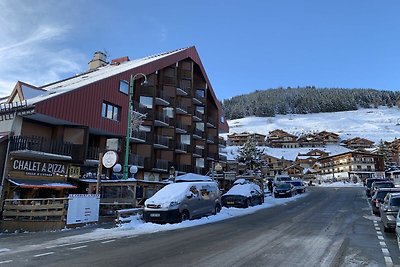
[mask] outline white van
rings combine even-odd
[[[162,223],[173,222],[180,222],[189,219],[201,217],[206,215],[218,213],[221,209],[221,201],[219,189],[216,182],[207,182],[202,181],[198,182],[182,182],[169,184],[160,190],[150,198],[146,200],[144,209],[143,218],[146,222],[158,222]]]

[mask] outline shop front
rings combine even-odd
[[[2,214],[1,227],[2,231],[26,230],[30,231],[43,230],[60,229],[64,227],[66,219],[68,203],[68,194],[75,191],[77,187],[68,182],[68,177],[79,175],[79,166],[74,165],[66,161],[46,159],[38,159],[18,157],[10,157],[6,170],[3,184],[1,210]]]

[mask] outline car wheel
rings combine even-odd
[[[182,222],[186,220],[189,220],[190,216],[189,218],[189,212],[186,210],[184,210],[181,214],[181,219],[180,217],[181,221]]]
[[[214,215],[215,215],[221,211],[221,206],[218,204],[217,203],[214,209],[213,214]]]
[[[384,222],[383,224],[384,232],[388,232],[389,230],[388,226],[387,228]]]
[[[250,205],[251,204],[249,199],[247,199],[245,204],[245,208],[248,208]]]

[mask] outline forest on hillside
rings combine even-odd
[[[382,106],[386,106],[391,107],[396,106],[400,106],[400,92],[396,91],[384,91],[372,89],[356,89],[334,88],[316,88],[312,86],[300,88],[283,88],[260,90],[249,94],[236,96],[230,99],[223,100],[222,105],[227,119],[236,119],[249,116],[268,117],[272,117],[278,114],[301,114],[327,112],[333,112],[355,110],[359,108],[368,108]]]

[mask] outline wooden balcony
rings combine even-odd
[[[158,105],[165,106],[169,106],[171,102],[171,98],[165,95],[163,91],[157,91],[157,94],[155,100],[155,104]]]
[[[180,121],[178,121],[176,122],[176,126],[175,128],[177,133],[182,134],[183,134],[187,133],[189,126],[185,124]]]
[[[159,135],[155,135],[154,138],[153,142],[154,144],[154,148],[164,149],[169,148],[169,141],[170,139],[168,137]]]
[[[169,126],[170,120],[170,118],[164,114],[159,112],[156,112],[154,118],[154,125],[160,127],[165,127]]]
[[[42,137],[34,136],[11,136],[10,139],[10,152],[30,153],[41,152],[52,154],[54,156],[64,156],[70,157],[75,160],[84,160],[84,149],[83,145],[79,145],[73,144],[69,142],[64,142],[56,140],[48,139]]]
[[[179,114],[185,115],[188,114],[188,106],[184,105],[180,103],[177,103],[176,108],[176,113]]]
[[[176,142],[176,145],[175,149],[176,153],[181,153],[179,154],[186,153],[188,152],[188,145],[180,142]]]

